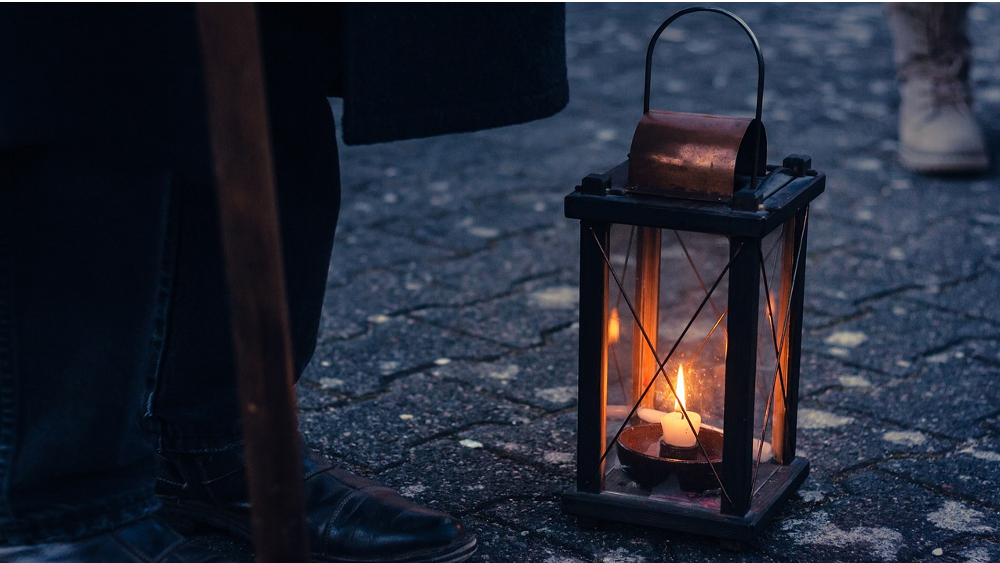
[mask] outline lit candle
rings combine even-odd
[[[608,341],[610,345],[618,342],[620,334],[620,323],[619,316],[616,309],[612,309],[610,315],[608,323]]]
[[[664,442],[670,446],[688,448],[697,445],[697,434],[700,429],[701,418],[699,414],[686,409],[684,379],[683,369],[681,365],[678,371],[677,380],[675,384],[675,412],[665,413],[660,422],[662,429]],[[682,407],[690,420],[690,426],[682,411]],[[692,425],[695,431],[692,432]]]
[[[648,423],[660,423],[663,417],[669,413],[654,409],[642,407],[638,409],[637,413],[640,419]]]

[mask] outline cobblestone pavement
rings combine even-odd
[[[790,153],[810,153],[814,167],[828,173],[828,188],[811,209],[799,443],[813,470],[799,492],[751,547],[738,554],[697,536],[612,524],[595,531],[582,529],[559,509],[560,496],[575,477],[578,223],[563,217],[562,199],[585,174],[609,169],[624,159],[641,111],[644,51],[650,35],[680,4],[569,5],[567,26],[571,104],[549,120],[485,132],[365,147],[342,147],[344,199],[318,350],[299,387],[305,441],[351,468],[397,488],[410,498],[460,516],[481,542],[475,562],[873,561],[1000,562],[1000,246],[1000,197],[994,176],[945,180],[911,175],[894,163],[896,96],[888,32],[879,4],[730,5],[756,31],[768,65],[764,111],[771,163]],[[756,70],[748,42],[733,24],[715,15],[693,15],[680,20],[661,40],[654,69],[653,108],[751,116]],[[1000,5],[976,5],[971,13],[977,107],[994,146],[1000,129]]]

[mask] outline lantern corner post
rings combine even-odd
[[[580,293],[578,435],[577,479],[576,490],[581,493],[599,493],[603,487],[603,453],[605,448],[606,426],[607,336],[607,307],[609,292],[608,269],[606,254],[610,240],[610,223],[581,219],[580,228]]]
[[[797,413],[799,388],[806,260],[808,207],[804,207],[788,220],[783,234],[785,238],[780,295],[786,309],[779,319],[787,316],[787,327],[781,327],[786,336],[782,344],[780,363],[782,381],[775,388],[775,409],[772,429],[774,452],[777,462],[783,465],[790,465],[795,458],[797,426]]]
[[[723,459],[721,477],[724,493],[720,507],[724,514],[742,517],[750,511],[753,481],[752,450],[754,427],[754,408],[757,353],[760,277],[759,265],[761,249],[757,238],[733,236],[730,243],[731,253],[728,298],[728,337],[724,402]]]

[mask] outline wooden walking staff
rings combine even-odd
[[[304,563],[310,560],[304,513],[300,441],[297,425],[288,319],[263,76],[255,10],[252,4],[201,4],[196,9],[202,46],[211,142],[214,158],[222,244],[231,304],[231,319],[247,464],[248,485],[252,509],[252,529],[257,563]]]

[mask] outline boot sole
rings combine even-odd
[[[987,155],[980,153],[957,153],[947,154],[922,152],[900,147],[899,152],[899,161],[904,168],[919,173],[942,174],[969,174],[985,172],[990,168],[990,160]]]
[[[157,514],[158,518],[182,535],[187,535],[205,526],[224,531],[247,542],[252,542],[252,533],[244,520],[219,510],[211,505],[193,502],[173,502],[162,498],[162,507]],[[388,557],[364,558],[339,557],[327,555],[313,554],[311,560],[318,563],[461,563],[468,560],[477,550],[477,541],[475,537],[463,532],[461,536],[448,545],[435,549]]]

